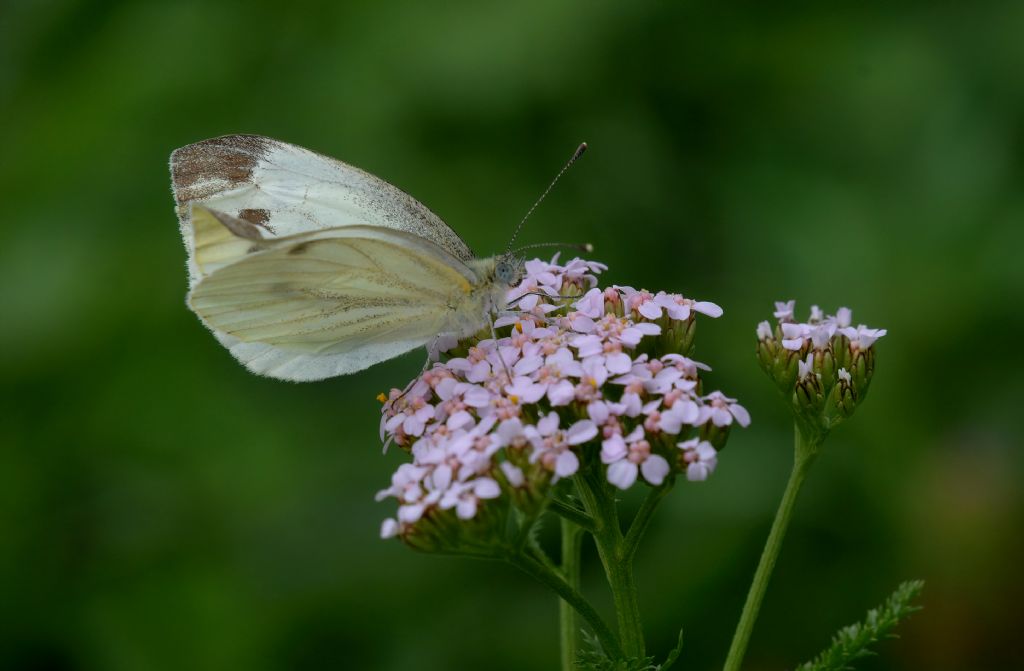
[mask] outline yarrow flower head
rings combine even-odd
[[[805,426],[822,436],[838,423],[852,415],[857,405],[864,400],[874,371],[876,342],[888,332],[884,329],[873,329],[864,325],[852,326],[852,311],[845,307],[839,308],[835,315],[827,315],[817,306],[812,306],[807,322],[795,322],[795,301],[775,302],[774,316],[777,321],[774,327],[767,321],[760,322],[756,328],[758,360],[761,366],[786,397],[791,399],[794,413]]]
[[[748,426],[750,415],[736,400],[716,391],[704,393],[702,375],[710,367],[691,359],[696,320],[723,314],[716,304],[665,292],[650,292],[623,286],[599,288],[597,276],[606,266],[577,258],[560,265],[557,254],[551,261],[526,261],[524,279],[508,293],[509,312],[495,320],[496,340],[489,329],[460,341],[441,337],[432,349],[433,364],[404,389],[382,396],[381,439],[409,453],[412,462],[402,464],[377,499],[396,499],[399,511],[381,526],[382,537],[398,536],[417,549],[443,551],[493,542],[507,531],[509,518],[533,520],[543,512],[564,480],[586,476],[622,491],[640,483],[658,488],[682,473],[690,481],[704,480],[713,473],[732,426]]]

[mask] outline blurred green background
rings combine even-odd
[[[372,500],[402,456],[379,453],[377,394],[418,371],[419,354],[325,383],[295,385],[257,378],[235,363],[184,306],[185,258],[172,208],[166,157],[175,147],[228,132],[262,133],[337,156],[405,188],[442,216],[481,254],[502,249],[513,226],[581,139],[592,147],[528,224],[521,241],[590,240],[611,268],[604,281],[678,291],[723,305],[726,316],[699,329],[697,355],[716,368],[708,383],[739,397],[755,417],[753,427],[735,435],[710,482],[678,487],[659,515],[637,562],[650,648],[662,655],[685,626],[684,669],[720,665],[787,472],[791,452],[787,415],[753,357],[753,331],[779,298],[854,308],[855,320],[887,328],[871,397],[852,423],[836,431],[805,490],[748,655],[749,669],[788,669],[821,649],[835,628],[859,618],[904,578],[925,578],[924,608],[862,669],[1024,669],[1021,412],[1024,285],[1024,3],[865,3],[839,9],[814,3],[480,2],[95,2],[6,0],[0,4],[0,267],[2,271],[0,509],[0,664],[11,669],[554,669],[557,653],[555,600],[508,567],[419,555],[376,534],[394,506]],[[585,589],[607,608],[591,549]]]

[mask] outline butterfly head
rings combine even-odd
[[[495,267],[494,274],[496,282],[504,286],[510,287],[516,285],[521,280],[525,273],[524,259],[513,253],[505,253],[498,257]]]

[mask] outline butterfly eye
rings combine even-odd
[[[510,285],[514,284],[519,280],[522,273],[521,264],[518,259],[511,257],[502,257],[496,265],[495,274],[497,281],[503,284]]]

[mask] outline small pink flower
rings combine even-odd
[[[709,442],[694,439],[682,442],[677,445],[683,452],[683,460],[686,465],[687,479],[691,481],[704,481],[715,469],[717,465],[717,452]]]
[[[501,492],[500,487],[496,481],[488,477],[482,477],[471,481],[457,484],[448,489],[440,500],[438,507],[442,510],[455,508],[457,516],[461,519],[470,519],[475,516],[480,500],[497,498]]]
[[[775,311],[772,315],[781,322],[788,322],[794,319],[795,300],[791,300],[786,302],[775,302]]]
[[[701,423],[701,406],[690,398],[684,398],[674,402],[671,407],[661,412],[658,428],[663,432],[674,435],[679,434],[684,425],[695,426]]]
[[[534,451],[530,458],[532,463],[538,461],[560,478],[573,475],[579,467],[578,456],[571,450],[572,446],[584,443],[597,436],[598,430],[591,420],[579,420],[564,432],[559,429],[559,419],[557,413],[552,412],[539,420],[536,427],[526,427],[527,434],[534,446]]]
[[[395,537],[400,533],[400,525],[394,518],[389,518],[384,520],[381,526],[380,535],[381,539],[387,539]]]
[[[815,375],[814,366],[814,352],[808,352],[805,360],[798,361],[798,379],[802,380],[808,376]]]
[[[513,377],[512,384],[505,387],[505,391],[509,396],[514,398],[517,402],[528,404],[535,403],[545,396],[548,391],[548,385],[534,382],[530,377],[525,376]]]
[[[650,444],[644,438],[643,427],[637,427],[628,437],[614,436],[602,442],[601,459],[607,465],[607,481],[624,491],[634,484],[639,474],[643,474],[645,480],[656,486],[662,484],[671,467],[664,458],[651,452]]]
[[[670,353],[661,357],[661,361],[672,364],[681,370],[686,378],[696,380],[701,370],[706,371],[712,371],[711,367],[701,362],[696,361],[675,353]]]
[[[599,289],[595,288],[589,290],[584,296],[575,302],[573,306],[580,314],[584,315],[592,320],[598,319],[604,315],[605,311],[605,302],[604,293]]]
[[[682,321],[688,320],[691,315],[691,310],[715,318],[720,317],[724,312],[717,304],[705,301],[696,301],[686,298],[679,294],[671,294],[660,292],[654,297],[654,302],[660,307],[664,308],[670,318]]]
[[[707,404],[706,408],[710,419],[715,426],[728,426],[734,419],[742,427],[747,427],[751,421],[750,415],[745,408],[737,403],[735,399],[727,397],[718,390],[702,398]]]
[[[618,340],[622,343],[634,347],[639,343],[643,336],[650,335],[659,335],[661,332],[661,327],[655,324],[640,322],[623,328],[618,335]]]
[[[832,324],[828,323],[824,323],[811,327],[809,335],[813,348],[817,350],[823,350],[827,348],[831,339],[837,328]]]
[[[856,328],[848,327],[840,329],[840,332],[850,340],[851,347],[856,350],[864,350],[868,349],[873,345],[875,341],[887,334],[887,329],[871,329],[864,325],[860,325]]]
[[[423,493],[421,485],[422,480],[429,470],[409,463],[403,463],[392,476],[392,483],[390,487],[379,491],[376,495],[376,500],[380,501],[388,497],[394,497],[404,502],[413,502],[419,500]]]
[[[601,337],[597,335],[588,335],[574,336],[570,341],[570,345],[578,350],[578,355],[582,358],[590,357],[600,355],[603,351],[603,341]]]
[[[808,324],[786,322],[781,324],[783,336],[782,344],[785,349],[795,351],[801,349],[810,330]]]
[[[599,388],[604,385],[609,376],[609,372],[605,364],[605,358],[599,356],[584,360],[582,367],[581,381],[591,385],[595,388]]]

